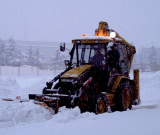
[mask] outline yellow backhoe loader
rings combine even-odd
[[[57,113],[59,107],[64,106],[68,108],[72,108],[78,105],[82,113],[88,111],[98,114],[106,112],[121,111],[126,111],[128,108],[132,110],[132,105],[136,105],[140,104],[139,75],[139,69],[133,70],[134,76],[132,81],[129,76],[133,57],[136,52],[135,47],[130,44],[124,39],[115,31],[109,28],[107,22],[99,22],[98,29],[95,30],[95,36],[87,37],[84,33],[82,38],[72,40],[73,46],[70,52],[70,60],[65,60],[66,70],[58,75],[52,80],[46,83],[46,87],[42,90],[42,94],[29,94],[29,99],[34,100],[35,103],[46,106],[53,109]],[[118,56],[111,58],[110,53],[113,48],[117,50]],[[60,50],[65,52],[65,43],[60,43]]]

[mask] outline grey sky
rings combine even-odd
[[[44,41],[50,41],[61,42],[59,41],[71,42],[72,39],[81,37],[84,32],[89,36],[94,35],[94,31],[98,26],[99,21],[105,21],[109,23],[110,28],[116,31],[129,42],[133,42],[136,47],[141,46],[147,46],[154,45],[160,47],[159,43],[160,39],[159,37],[160,23],[160,0],[96,0],[0,0],[0,38],[5,40],[12,36],[16,40]]]

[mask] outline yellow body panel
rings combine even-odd
[[[85,71],[93,65],[80,65],[82,66],[76,67],[68,71],[61,76],[61,78],[78,78],[79,76],[80,75]]]
[[[118,84],[119,85],[121,80],[124,79],[128,79],[129,81],[129,78],[124,76],[118,76],[115,81],[113,86],[112,89],[115,90],[118,88]]]

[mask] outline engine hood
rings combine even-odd
[[[85,71],[91,67],[93,66],[91,65],[81,65],[81,66],[73,68],[62,75],[61,78],[77,78]]]

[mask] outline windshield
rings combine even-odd
[[[79,63],[79,65],[85,64],[89,64],[92,63],[91,60],[92,57],[98,52],[102,54],[103,56],[105,53],[106,44],[77,44],[77,50],[76,47],[75,47],[72,59],[71,60],[72,64],[76,64]]]

